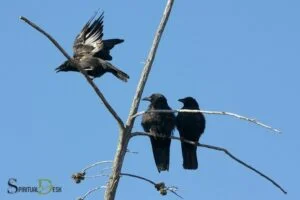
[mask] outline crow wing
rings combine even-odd
[[[104,46],[102,38],[103,36],[103,21],[104,15],[103,11],[102,13],[97,19],[96,17],[98,13],[98,12],[93,16],[92,16],[90,20],[85,24],[81,31],[77,36],[74,42],[73,47],[74,54],[74,58],[79,59],[85,56],[90,55],[88,56],[93,56],[98,55],[96,57],[104,59],[101,56],[101,50],[102,50]]]

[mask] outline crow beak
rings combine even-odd
[[[64,64],[61,65],[55,69],[56,74],[57,73],[61,71],[62,71],[62,70],[64,66]]]
[[[141,100],[146,101],[151,101],[151,98],[149,97],[145,97]]]
[[[55,69],[56,74],[57,73],[61,71],[61,69],[59,67]]]
[[[178,99],[178,101],[184,103],[184,99]]]

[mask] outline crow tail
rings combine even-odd
[[[151,137],[151,141],[153,154],[156,165],[159,172],[164,171],[168,171],[169,169],[170,148],[171,139],[164,139]]]
[[[127,82],[130,77],[129,76],[129,75],[119,69],[111,64],[112,63],[106,62],[106,66],[108,67],[108,71],[110,72],[119,79],[125,82]]]
[[[183,168],[186,169],[194,170],[198,168],[197,153],[197,147],[193,146],[193,145],[182,142],[181,144],[182,148],[183,164]]]
[[[124,42],[124,40],[122,39],[110,39],[106,40],[103,40],[104,47],[108,49],[109,50],[110,50],[116,45]]]

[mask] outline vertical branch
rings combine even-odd
[[[128,119],[126,125],[130,129],[131,129],[134,123],[134,119],[130,117],[132,116],[137,113],[137,112],[142,95],[147,80],[153,63],[155,58],[156,52],[161,38],[166,25],[174,2],[174,0],[168,0],[167,4],[164,11],[161,21],[158,28],[150,51],[147,59],[139,82],[137,88],[135,96],[133,100],[131,108]]]
[[[153,64],[158,46],[164,30],[166,25],[173,6],[174,0],[168,0],[162,18],[155,35],[151,49],[148,56],[139,82],[137,88],[132,104],[129,114],[125,129],[120,130],[118,144],[117,149],[115,155],[113,167],[111,176],[105,192],[105,197],[104,195],[105,200],[114,200],[116,193],[118,185],[124,158],[126,154],[127,148],[135,118],[131,117],[137,112],[144,88]]]

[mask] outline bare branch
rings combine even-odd
[[[148,112],[168,113],[186,112],[191,113],[202,113],[207,114],[222,115],[226,115],[230,116],[243,120],[253,123],[257,125],[273,131],[279,133],[281,133],[281,131],[263,123],[255,119],[239,115],[234,113],[221,111],[214,111],[196,110],[182,109],[178,109],[176,110],[155,110],[147,111]],[[135,118],[144,114],[146,111],[141,111],[132,116],[132,118]]]
[[[41,33],[47,37],[61,52],[66,58],[76,66],[78,70],[82,73],[88,82],[92,87],[100,99],[106,107],[110,113],[111,113],[118,123],[120,128],[123,129],[124,129],[124,124],[122,120],[118,115],[116,112],[108,102],[102,93],[99,89],[95,84],[91,78],[87,75],[86,71],[82,69],[82,68],[73,58],[69,56],[66,52],[58,43],[54,38],[38,26],[25,17],[21,16],[20,19],[22,20]]]
[[[158,46],[166,25],[173,6],[174,0],[168,0],[160,23],[154,38],[152,46],[147,59],[139,82],[137,88],[136,93],[134,97],[127,121],[125,130],[121,130],[119,136],[119,140],[117,150],[115,156],[113,168],[109,183],[108,182],[107,188],[105,192],[105,200],[114,200],[119,181],[121,171],[128,144],[128,143],[134,122],[135,119],[130,116],[134,115],[137,112],[144,88],[152,66]]]
[[[95,163],[88,166],[82,170],[81,171],[81,172],[85,172],[84,173],[89,169],[91,168],[102,164],[112,163],[114,162],[109,160],[107,161],[100,161]]]
[[[88,176],[84,176],[84,178],[94,178],[105,177],[109,177],[109,174],[96,174],[98,175]]]
[[[86,171],[91,168],[102,164],[112,163],[112,161],[100,161],[98,162],[97,162],[88,166],[79,172],[72,174],[72,178],[77,184],[82,183],[80,182],[86,179],[84,178],[94,178],[102,176],[102,177],[105,176],[109,177],[109,175],[103,174],[103,172],[113,168],[109,167],[110,168],[105,168],[101,170],[99,175],[89,176],[86,175]]]
[[[128,148],[126,151],[126,153],[138,154],[139,152],[129,150]]]
[[[105,186],[99,186],[101,187],[97,187],[88,191],[84,196],[78,198],[77,200],[83,200],[92,193],[96,191],[101,189],[105,189],[107,187]]]
[[[137,178],[145,181],[150,183],[151,184],[155,185],[157,184],[153,181],[143,177],[131,174],[127,173],[120,173],[121,176],[127,176]]]
[[[285,194],[287,194],[287,192],[277,183],[272,179],[266,175],[256,169],[243,161],[235,156],[226,149],[225,148],[209,145],[204,144],[200,144],[200,143],[187,140],[175,136],[171,136],[170,138],[176,140],[191,144],[197,146],[201,147],[215,150],[224,152],[224,153],[237,162],[247,168],[253,171],[259,175],[266,179],[274,185],[279,189]],[[134,132],[133,134],[132,132],[132,137],[139,136],[154,136],[154,135],[154,134],[143,132]],[[163,137],[159,135],[155,135],[156,137]]]
[[[159,44],[161,38],[166,25],[173,6],[174,0],[168,0],[167,4],[164,11],[162,18],[160,23],[153,41],[153,43],[149,53],[139,82],[137,88],[135,96],[133,100],[131,108],[128,119],[126,125],[127,127],[131,127],[132,128],[134,122],[134,118],[130,117],[132,116],[137,112],[142,95],[145,86],[153,64]]]
[[[100,173],[103,173],[105,171],[112,170],[112,167],[104,167],[106,168],[102,168],[100,171]]]
[[[153,181],[144,177],[139,176],[127,173],[122,173],[119,175],[123,176],[127,176],[135,178],[146,181],[147,182],[151,184],[155,187],[157,191],[159,191],[161,195],[166,195],[168,190],[169,191],[171,192],[180,198],[183,199],[183,197],[182,197],[175,192],[179,189],[178,188],[173,186],[171,187],[167,187],[164,182],[156,183]]]

